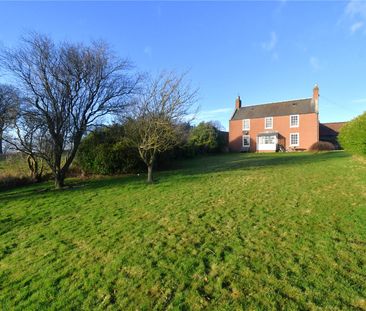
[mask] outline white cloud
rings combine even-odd
[[[262,43],[262,48],[265,50],[270,51],[274,50],[277,44],[278,40],[276,32],[272,31],[270,35],[270,40],[267,41]]]
[[[366,17],[366,2],[364,1],[354,0],[350,0],[347,4],[345,10],[345,16],[349,19],[351,23],[350,30],[352,34],[361,29],[365,29]]]
[[[311,58],[310,56],[309,62],[314,71],[316,71],[320,69],[320,63],[318,58],[313,56]]]
[[[261,45],[262,49],[270,53],[271,53],[272,57],[273,60],[277,61],[279,58],[279,54],[277,51],[276,46],[277,48],[278,38],[276,32],[272,31],[270,34],[270,39],[267,41],[261,43]]]
[[[361,17],[366,18],[366,2],[358,0],[350,0],[347,5],[345,10],[346,14],[352,17],[357,17],[357,16]]]
[[[356,22],[353,24],[352,24],[350,28],[351,32],[351,33],[355,33],[355,32],[363,27],[364,23],[360,21],[361,22]]]
[[[280,0],[276,1],[277,3],[277,5],[273,12],[274,17],[277,18],[281,18],[282,13],[284,9],[285,8],[288,1],[289,0]]]

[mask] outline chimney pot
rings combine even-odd
[[[240,96],[238,96],[235,103],[235,108],[237,109],[241,108],[241,101]]]
[[[313,99],[313,103],[315,106],[315,110],[318,114],[319,108],[318,104],[319,96],[320,96],[319,93],[319,88],[318,84],[315,84],[314,88],[313,89],[313,96],[312,101]]]

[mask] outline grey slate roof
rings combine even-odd
[[[271,103],[258,105],[248,106],[242,107],[235,111],[233,115],[231,120],[237,120],[258,118],[287,115],[300,114],[315,113],[315,106],[312,101],[312,98],[308,98],[306,99],[302,99]]]

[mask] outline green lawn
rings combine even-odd
[[[326,309],[330,310],[345,309],[366,310],[366,165],[343,152],[315,154],[231,154],[201,158],[180,163],[180,169],[158,174],[158,183],[149,186],[144,183],[145,176],[110,178],[88,181],[71,181],[74,187],[61,191],[53,191],[49,183],[0,192],[0,308],[4,310],[83,310],[160,310],[164,309],[185,310],[213,309],[217,310]]]

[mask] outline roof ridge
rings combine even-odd
[[[310,97],[308,98],[303,98],[287,100],[283,101],[271,102],[261,104],[257,104],[245,105],[240,108],[245,108],[254,107],[263,106],[273,104],[277,104],[290,102],[294,101],[311,100],[312,98]]]
[[[289,115],[298,114],[315,113],[315,105],[313,105],[312,98],[301,98],[303,99],[286,100],[288,101],[276,102],[248,106],[244,106],[236,110],[231,119],[231,120],[250,118],[248,119],[261,118],[270,116],[274,116]]]

